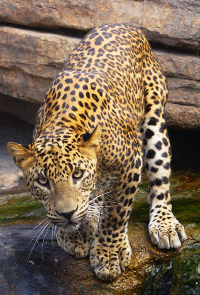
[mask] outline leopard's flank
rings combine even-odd
[[[49,219],[60,227],[57,236],[58,245],[67,252],[78,257],[85,257],[89,254],[91,264],[97,276],[104,280],[112,280],[119,276],[124,269],[129,265],[131,257],[131,249],[128,238],[128,223],[134,198],[141,178],[141,169],[145,167],[149,181],[148,201],[150,208],[150,216],[149,231],[151,241],[161,249],[177,248],[187,238],[183,227],[173,215],[170,197],[170,144],[166,127],[164,112],[167,96],[167,89],[165,77],[147,41],[141,32],[128,25],[114,24],[107,24],[90,31],[74,50],[67,60],[63,70],[57,76],[53,82],[38,112],[32,144],[27,147],[14,143],[8,143],[8,150],[14,158],[16,163],[23,171],[29,188],[34,198],[44,205]]]

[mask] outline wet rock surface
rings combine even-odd
[[[190,246],[184,251],[173,258],[169,263],[153,265],[146,279],[142,293],[144,295],[148,295],[157,294],[164,295],[168,294],[173,295],[180,294],[184,295],[193,294],[200,294],[200,272],[199,268],[200,262],[200,244],[197,244]]]

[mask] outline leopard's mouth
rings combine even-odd
[[[61,228],[66,231],[69,232],[76,232],[79,227],[80,227],[81,223],[79,221],[78,223],[67,220],[63,221],[54,219],[53,218],[49,218],[52,223],[60,228]]]
[[[52,214],[52,212],[48,212],[47,215],[47,216],[52,223],[56,226],[62,229],[67,232],[75,232],[80,228],[82,221],[83,215],[82,218],[77,218],[73,216],[68,216],[68,214],[58,214],[58,212],[56,211],[57,214]]]

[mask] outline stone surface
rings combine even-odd
[[[169,91],[168,102],[166,106],[166,115],[168,126],[176,128],[189,129],[193,129],[200,130],[200,58],[196,56],[192,55],[181,54],[169,52],[165,52],[156,50],[155,53],[158,60],[164,72],[167,79]]]
[[[40,33],[32,31],[12,28],[8,27],[0,27],[0,45],[1,49],[0,56],[0,93],[25,100],[39,103],[43,100],[51,82],[58,72],[62,69],[65,59],[72,50],[78,40],[75,38],[69,37],[67,38],[63,36],[49,33]]]
[[[198,267],[199,263],[200,222],[199,212],[200,208],[198,188],[199,190],[200,171],[195,173],[187,172],[180,172],[172,175],[173,211],[178,219],[185,225],[188,239],[179,250],[160,250],[155,246],[151,244],[147,229],[149,217],[149,210],[146,198],[148,192],[147,179],[144,178],[134,203],[129,224],[129,238],[133,253],[130,265],[117,280],[110,282],[104,282],[97,279],[91,267],[88,259],[77,259],[60,249],[52,238],[52,230],[45,227],[45,220],[35,228],[35,221],[44,218],[44,210],[40,211],[41,206],[36,206],[37,202],[24,195],[15,195],[2,205],[0,207],[0,295],[30,295],[34,294],[41,295],[52,294],[56,295],[81,294],[99,294],[106,295],[133,294],[138,295],[161,294],[165,295],[170,293],[163,293],[163,287],[167,290],[173,290],[173,295],[180,295],[180,289],[185,291],[189,283],[192,295],[192,291],[199,290],[199,286],[195,284],[199,279]],[[0,196],[0,200],[6,197]]]
[[[198,107],[188,106],[180,104],[168,103],[167,103],[165,111],[166,113],[167,122],[168,126],[176,128],[187,129],[194,129],[200,131],[200,108]]]
[[[0,104],[1,110],[16,114],[27,121],[33,124],[36,110],[45,96],[51,82],[56,75],[62,68],[67,57],[75,46],[81,40],[78,38],[67,37],[56,34],[42,33],[29,30],[17,29],[6,27],[0,27],[0,43],[1,47],[0,56],[0,93],[2,94],[0,98]],[[177,54],[156,49],[154,51],[164,71],[167,78],[169,90],[169,98],[166,110],[167,114],[168,125],[174,127],[200,130],[200,58],[193,55]],[[27,112],[22,111],[24,106],[20,107],[21,102],[14,103],[12,97],[30,102],[34,102],[33,107],[26,107]]]
[[[20,0],[2,0],[0,6],[0,20],[5,22],[39,28],[57,29],[62,28],[74,29],[78,30],[87,31],[103,23],[118,23],[123,22],[131,24],[140,28],[145,32],[149,40],[172,46],[187,48],[198,51],[200,44],[200,22],[199,18],[200,4],[198,0],[191,1],[187,0],[164,0],[145,0],[141,1],[119,0],[93,0],[95,1],[73,0],[67,1],[45,0],[41,1],[37,0],[30,0],[26,1]]]
[[[200,108],[200,58],[194,55],[185,54],[169,52],[165,52],[157,50],[154,50],[156,57],[162,68],[164,72],[167,79],[168,84],[169,92],[168,102],[176,104],[191,106],[195,107]]]
[[[173,258],[168,264],[162,264],[154,265],[151,270],[147,278],[142,294],[145,295],[150,295],[154,294],[165,295],[167,294],[174,295],[178,294],[185,295],[191,294],[192,295],[200,294],[200,272],[199,268],[200,262],[200,243],[190,247],[186,250],[181,253]]]
[[[17,295],[27,295],[38,294],[36,295],[51,294],[57,295],[64,294],[100,294],[105,295],[109,294],[113,295],[124,294],[139,294],[142,286],[142,279],[150,262],[152,262],[154,257],[156,258],[155,253],[151,253],[141,245],[135,255],[137,255],[136,263],[133,262],[129,268],[114,282],[103,282],[97,279],[89,263],[89,259],[77,259],[58,248],[55,242],[52,248],[51,233],[47,239],[43,244],[43,235],[36,243],[32,252],[31,251],[35,241],[31,241],[32,237],[37,236],[37,229],[29,233],[33,226],[24,225],[10,226],[0,227],[0,282],[1,286],[0,295],[6,295],[10,294]],[[140,236],[143,236],[144,231],[139,227]]]

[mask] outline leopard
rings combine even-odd
[[[68,253],[79,258],[89,256],[91,266],[99,279],[112,281],[118,277],[130,263],[132,252],[128,237],[128,223],[136,193],[138,189],[143,169],[147,171],[148,183],[148,199],[150,220],[148,228],[151,241],[161,249],[179,248],[187,238],[184,228],[173,214],[170,194],[171,150],[164,111],[168,95],[167,82],[162,70],[147,40],[141,30],[127,24],[104,24],[88,32],[67,58],[62,70],[54,79],[37,113],[32,143],[26,146],[12,142],[7,143],[7,147],[15,162],[23,171],[26,181],[34,199],[43,205],[46,210],[49,221],[53,224],[58,226],[57,239],[58,246]]]

